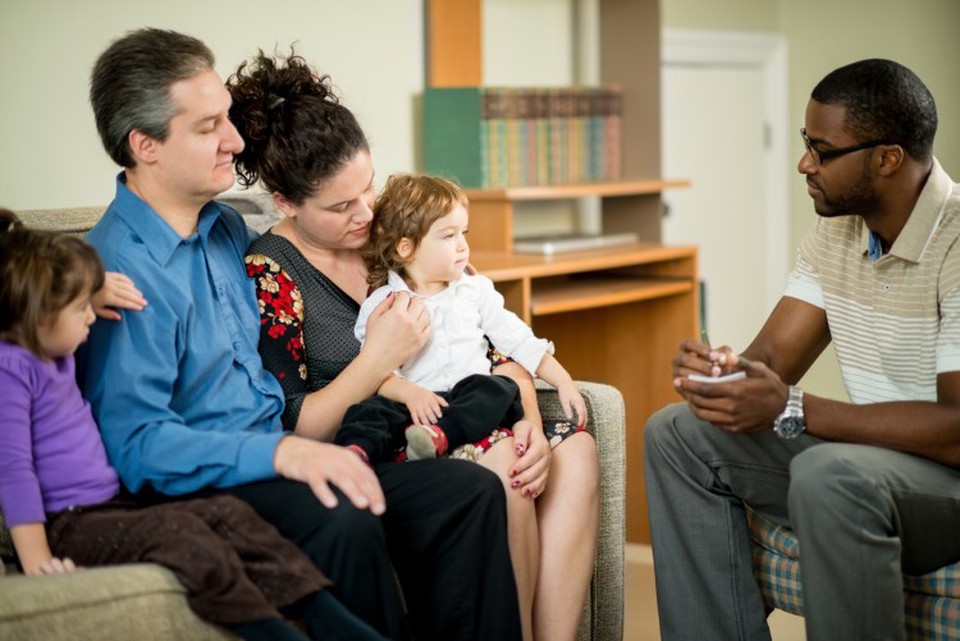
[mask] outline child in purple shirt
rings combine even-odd
[[[141,508],[121,495],[117,473],[110,467],[88,404],[82,397],[74,377],[74,351],[86,338],[95,318],[90,297],[104,285],[104,270],[93,248],[78,238],[17,228],[15,215],[0,209],[0,386],[5,392],[0,408],[0,506],[25,575],[40,575],[74,571],[79,566],[139,562],[156,562],[171,569],[187,590],[189,605],[202,619],[225,626],[246,640],[303,640],[307,638],[283,617],[302,618],[312,639],[383,639],[322,589],[330,584],[310,560],[242,501],[230,496],[167,503]]]

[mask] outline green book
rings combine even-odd
[[[484,88],[478,87],[461,88],[426,88],[424,96],[423,110],[424,126],[424,162],[426,172],[454,179],[464,187],[489,187],[489,159],[487,155],[487,137],[489,133],[484,126]]]

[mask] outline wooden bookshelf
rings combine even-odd
[[[619,85],[623,92],[622,136],[622,180],[604,183],[469,190],[471,262],[494,281],[509,308],[531,325],[536,333],[555,342],[558,357],[575,378],[606,383],[617,387],[624,396],[626,411],[627,539],[632,542],[650,543],[642,463],[642,430],[649,415],[679,398],[672,387],[671,361],[682,339],[697,335],[699,318],[698,255],[696,247],[665,247],[661,245],[661,191],[687,185],[687,181],[661,179],[660,172],[659,0],[600,0],[601,83]],[[548,256],[512,253],[515,202],[573,199],[591,196],[600,197],[602,233],[634,232],[642,242],[628,246]],[[430,0],[427,4],[428,51],[427,64],[429,86],[474,86],[482,84],[480,23],[480,0]],[[470,60],[467,71],[433,74],[433,69],[448,69],[452,60]],[[474,26],[475,35],[458,35],[465,24]],[[444,27],[456,15],[457,27]]]
[[[642,240],[656,242],[660,241],[660,194],[665,189],[689,186],[689,180],[642,179],[554,186],[532,186],[491,189],[466,189],[470,204],[471,225],[470,238],[471,248],[476,251],[512,251],[514,232],[515,203],[527,201],[564,200],[592,196],[602,197],[601,228],[606,233],[632,231]],[[643,205],[654,205],[654,215],[638,215]]]
[[[647,180],[624,180],[612,182],[541,186],[529,186],[493,189],[467,189],[466,191],[472,203],[489,202],[569,199],[590,196],[627,196],[643,194],[660,194],[664,189],[689,186],[689,180],[679,180],[649,179]]]

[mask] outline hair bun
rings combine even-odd
[[[0,207],[0,232],[6,232],[15,229],[23,228],[23,223],[15,213],[8,209]]]

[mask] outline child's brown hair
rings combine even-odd
[[[416,250],[434,222],[450,213],[457,204],[467,207],[468,201],[463,189],[450,180],[434,176],[400,174],[389,177],[383,189],[376,199],[369,241],[365,247],[363,253],[368,272],[368,282],[373,288],[386,284],[389,271],[396,271],[403,277],[405,260],[397,252],[398,243],[403,238],[411,239]]]
[[[103,286],[105,270],[94,248],[78,237],[24,228],[14,213],[0,207],[0,339],[16,344],[29,350],[39,357],[48,358],[37,337],[37,327],[54,320],[57,314],[73,300],[85,292],[96,292]]]

